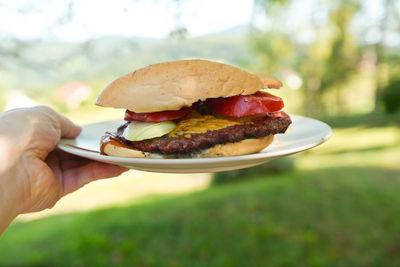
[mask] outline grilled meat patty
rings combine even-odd
[[[112,137],[118,140],[123,144],[138,150],[153,153],[158,153],[166,155],[194,153],[214,146],[215,145],[231,142],[232,143],[241,141],[245,139],[258,138],[285,132],[291,122],[290,117],[284,113],[283,114],[285,115],[276,117],[267,115],[262,117],[256,117],[252,120],[245,120],[238,124],[215,130],[209,130],[203,133],[186,133],[181,135],[171,136],[165,136],[139,141],[132,141],[126,140],[123,136],[123,132],[129,123],[125,123],[119,127],[116,135],[112,135]]]

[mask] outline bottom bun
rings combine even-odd
[[[151,157],[151,155],[152,154],[141,151],[120,146],[117,146],[111,143],[107,143],[104,147],[104,154],[112,156],[122,157],[131,158],[140,158]]]
[[[254,139],[246,139],[239,142],[233,143],[228,143],[215,146],[205,151],[199,157],[219,157],[234,156],[250,154],[258,152],[270,145],[274,139],[274,135],[270,135],[262,138]]]
[[[196,154],[196,157],[219,157],[234,156],[250,154],[258,152],[262,150],[271,144],[274,138],[273,134],[265,137],[256,139],[246,139],[242,141],[234,143],[229,143],[218,145],[206,150],[199,154]],[[107,143],[104,148],[104,153],[111,156],[123,157],[132,158],[162,158],[162,155],[150,153],[115,145],[111,143]]]

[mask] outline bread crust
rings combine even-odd
[[[266,88],[271,88],[278,89],[282,86],[282,82],[275,77],[269,74],[267,74],[259,72],[256,72],[252,74],[256,75],[256,76],[261,80]]]
[[[233,143],[229,143],[215,146],[211,148],[206,152],[201,155],[201,157],[219,157],[234,156],[250,154],[258,152],[269,146],[272,142],[274,138],[274,135],[270,135],[262,138],[252,139],[246,139],[239,142]]]
[[[265,86],[258,76],[251,74],[236,67],[225,64],[204,60],[196,59],[194,60],[183,60],[154,64],[123,76],[115,80],[104,89],[97,98],[96,105],[110,107],[127,109],[136,112],[153,112],[167,110],[177,110],[185,106],[191,106],[192,103],[209,98],[226,97],[242,94],[244,95],[253,94]]]
[[[258,152],[269,146],[272,142],[275,136],[271,135],[262,138],[252,139],[246,139],[239,142],[233,143],[228,143],[215,146],[209,149],[204,151],[199,157],[205,158],[206,157],[219,157],[234,156],[250,154]],[[160,158],[160,155],[150,154],[152,153],[146,153],[138,150],[117,146],[111,143],[107,143],[104,148],[104,153],[110,156],[122,157],[131,158]]]
[[[115,145],[111,143],[107,143],[104,147],[104,153],[107,155],[120,157],[131,158],[141,158],[152,157],[150,156],[151,154],[150,153],[146,153],[142,151],[137,150]]]

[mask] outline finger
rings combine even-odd
[[[60,123],[61,137],[68,138],[74,138],[79,135],[82,129],[81,128],[81,127],[75,124],[67,118],[57,113],[56,113],[58,117],[59,123]]]
[[[119,166],[98,162],[93,161],[77,168],[65,170],[63,183],[63,189],[64,195],[75,191],[86,184],[92,181],[100,179],[107,178],[115,177],[120,175],[124,172],[128,170],[128,169]]]
[[[55,152],[56,152],[61,164],[62,169],[64,170],[81,167],[82,166],[87,164],[91,162],[93,162],[93,160],[92,160],[75,155],[59,150],[61,149],[56,149]]]
[[[70,138],[74,138],[78,135],[79,135],[81,131],[81,127],[75,124],[67,118],[60,114],[55,111],[49,107],[45,106],[39,106],[34,108],[46,114],[52,118],[54,123],[56,123],[60,131],[60,137]]]
[[[58,177],[60,180],[62,176],[61,162],[59,157],[58,156],[58,151],[52,151],[54,152],[50,152],[47,157],[46,160],[47,165],[51,168],[56,177]]]

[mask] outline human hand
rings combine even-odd
[[[73,138],[80,134],[81,128],[49,108],[44,106],[31,108],[11,110],[0,115],[0,233],[18,214],[42,210],[53,207],[60,198],[78,189],[84,185],[96,179],[118,176],[127,169],[118,166],[97,162],[71,155],[56,149],[56,145],[61,137],[68,138]]]

